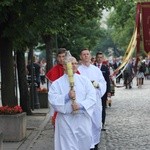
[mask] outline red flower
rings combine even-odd
[[[10,107],[8,106],[3,106],[1,107],[0,108],[0,114],[9,115],[7,114],[12,115],[10,114],[14,115],[12,114],[22,113],[23,111],[21,107],[19,106]]]

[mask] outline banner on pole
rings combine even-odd
[[[143,34],[143,39],[144,49],[148,54],[150,51],[150,2],[143,2],[141,6],[142,6],[142,20]]]

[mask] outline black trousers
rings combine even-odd
[[[106,106],[102,106],[102,124],[104,125],[105,124],[106,114]]]
[[[106,115],[106,111],[107,99],[107,95],[106,92],[102,98],[102,122],[103,126],[105,123]]]

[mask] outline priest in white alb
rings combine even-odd
[[[91,150],[98,150],[98,145],[100,141],[101,130],[102,124],[102,105],[101,98],[104,94],[106,91],[106,82],[104,78],[102,73],[99,68],[91,64],[91,55],[89,49],[83,49],[80,54],[81,61],[81,65],[78,68],[78,72],[79,70],[80,74],[86,76],[92,82],[96,92],[97,104],[96,104],[92,118],[92,128],[93,142],[91,146]]]
[[[70,73],[72,71],[67,69],[67,61],[64,66],[65,74],[61,77],[52,83],[52,85],[50,86],[48,95],[49,101],[56,112],[58,112],[56,119],[55,131],[55,135],[54,140],[55,150],[90,150],[90,149],[92,142],[92,123],[91,119],[96,103],[96,93],[94,88],[90,80],[83,76],[76,73],[77,71],[77,62],[75,58],[70,56],[69,60],[71,63],[73,72],[73,76],[71,78]],[[69,84],[72,83],[74,84]],[[72,85],[73,87],[70,86]]]

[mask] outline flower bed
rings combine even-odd
[[[10,107],[8,106],[3,106],[1,107],[0,108],[0,115],[14,115],[12,114],[22,113],[23,111],[21,107],[19,106]]]
[[[8,106],[2,106],[4,107],[0,107],[0,132],[2,132],[3,136],[3,140],[6,141],[20,141],[24,139],[26,135],[26,113],[21,110],[23,109],[19,106],[10,107]]]

